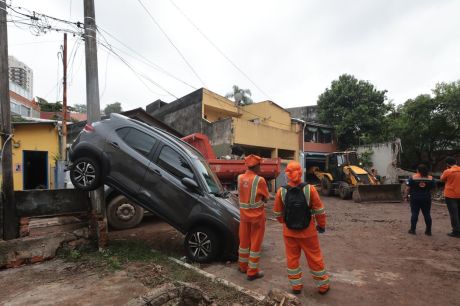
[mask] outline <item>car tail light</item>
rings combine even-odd
[[[94,132],[95,129],[94,128],[92,125],[93,124],[86,124],[84,128],[84,131],[89,133]]]

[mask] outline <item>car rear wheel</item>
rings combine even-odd
[[[144,213],[144,209],[136,204],[130,202],[125,196],[119,195],[114,198],[108,203],[107,208],[107,216],[108,222],[110,226],[116,229],[127,229],[135,227],[142,221]]]
[[[220,240],[217,232],[209,227],[196,227],[187,234],[184,242],[188,258],[194,261],[200,263],[207,263],[212,261],[216,258],[219,253],[220,249]]]
[[[89,191],[97,189],[101,184],[101,170],[100,166],[97,161],[92,158],[88,157],[80,157],[73,163],[70,169],[70,178],[75,188],[80,189],[85,191]]]

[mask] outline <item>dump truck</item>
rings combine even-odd
[[[238,175],[244,173],[247,168],[243,159],[218,159],[215,154],[210,144],[209,139],[206,135],[199,133],[195,133],[184,137],[180,139],[188,143],[200,152],[205,158],[209,164],[212,170],[217,176],[224,187],[229,190],[236,190],[236,183]],[[257,174],[269,181],[276,178],[280,173],[281,169],[281,162],[280,158],[271,159],[263,158],[260,165],[260,169]]]
[[[310,167],[307,171],[307,175],[314,175],[319,179],[321,186],[321,191],[323,195],[328,196],[338,195],[343,199],[352,199],[356,202],[402,202],[401,184],[382,184],[372,175],[359,165],[357,153],[354,151],[346,151],[344,152],[335,152],[326,155],[325,167],[322,171],[317,167]]]

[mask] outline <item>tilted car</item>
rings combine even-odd
[[[221,184],[201,154],[194,148],[172,135],[162,130],[118,114],[112,114],[109,119],[86,125],[69,150],[70,164],[70,177],[75,188],[90,191],[106,184],[134,203],[155,214],[186,235],[184,243],[188,257],[196,262],[209,262],[221,256],[235,256],[238,243],[239,211],[236,199],[223,189]]]

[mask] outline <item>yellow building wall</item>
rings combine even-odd
[[[260,123],[265,125],[281,129],[287,130],[291,130],[296,131],[291,123],[291,117],[289,113],[272,102],[270,101],[265,101],[263,102],[255,103],[244,106],[242,106],[241,115],[241,119],[249,120],[253,120],[259,117]]]
[[[230,117],[238,117],[238,109],[233,102],[224,97],[205,89],[203,89],[202,108],[203,106],[203,118],[204,118],[211,122],[218,121],[218,120]]]
[[[55,168],[55,160],[59,153],[59,137],[57,129],[54,125],[48,124],[30,124],[26,125],[18,125],[14,126],[13,149],[13,170],[14,190],[23,190],[23,151],[48,151],[48,163],[47,167],[48,171],[48,189],[54,189],[54,173],[51,172],[51,168]],[[20,146],[17,149],[16,146]]]
[[[272,157],[278,157],[278,149],[294,151],[294,159],[298,161],[299,145],[298,133],[294,131],[282,129],[275,127],[254,123],[241,118],[232,118],[233,132],[233,143],[243,145],[275,149],[272,153]]]

